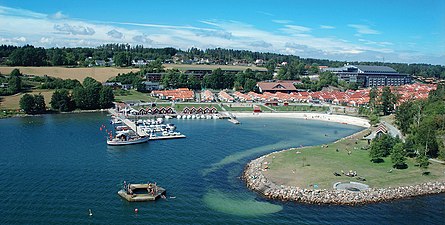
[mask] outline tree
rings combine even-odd
[[[74,104],[69,93],[66,89],[58,89],[53,93],[50,104],[52,109],[55,110],[62,112],[65,112],[70,111],[74,109]]]
[[[416,159],[417,164],[418,162],[418,166],[424,169],[427,169],[429,165],[428,157],[427,157],[424,155],[419,155]]]
[[[384,115],[388,115],[394,110],[394,106],[396,102],[396,98],[394,94],[391,91],[390,87],[386,86],[385,88],[384,86],[381,96],[381,105],[382,111]]]
[[[384,157],[388,156],[396,143],[400,142],[401,141],[395,138],[394,138],[387,134],[383,134],[379,137],[377,137],[372,141],[369,155],[370,155],[372,163],[373,162],[383,162],[383,157]]]
[[[34,96],[30,94],[26,94],[22,96],[19,103],[21,109],[27,114],[32,114],[34,113],[35,101]]]
[[[369,101],[369,105],[371,109],[371,111],[377,111],[378,113],[377,107],[378,90],[374,87],[372,88],[371,89],[369,95],[370,99]]]
[[[100,108],[108,108],[112,106],[113,105],[114,97],[113,90],[110,88],[112,87],[104,86],[103,86],[100,91],[99,96],[99,104]]]
[[[128,62],[127,58],[127,53],[125,52],[119,52],[115,54],[113,58],[113,61],[117,67],[118,66],[122,67],[124,66],[128,66],[127,62]]]
[[[82,86],[81,86],[73,89],[72,98],[74,102],[76,107],[81,109],[85,109],[87,108],[86,103],[86,96],[87,96],[85,88]]]
[[[374,113],[371,113],[368,118],[369,118],[370,122],[371,125],[373,126],[379,123],[380,119],[379,120],[379,116]]]
[[[187,86],[188,88],[193,90],[197,90],[201,89],[201,83],[198,79],[194,74],[189,74],[187,78]]]
[[[15,69],[11,71],[10,76],[8,82],[8,89],[11,94],[14,94],[20,92],[22,88],[22,84],[21,75],[20,71],[17,69]]]
[[[405,156],[404,147],[403,143],[398,143],[394,145],[394,146],[391,153],[391,160],[393,164],[393,167],[397,169],[403,169],[407,168],[406,160]]]
[[[34,113],[40,114],[45,112],[46,110],[46,105],[44,100],[44,96],[40,93],[38,95],[34,95]]]
[[[407,134],[411,125],[412,124],[413,124],[416,112],[416,107],[414,102],[412,101],[408,101],[403,103],[397,108],[395,115],[395,117],[396,123],[400,129],[403,134]]]
[[[248,78],[247,80],[246,78],[246,81],[244,85],[244,91],[249,92],[249,91],[253,91],[255,89],[256,85],[257,82],[253,79]]]

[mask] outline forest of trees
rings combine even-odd
[[[303,71],[311,74],[319,71],[316,68],[320,65],[332,67],[340,67],[347,63],[359,65],[383,65],[391,67],[401,73],[427,77],[445,78],[445,66],[425,64],[388,63],[376,62],[353,62],[329,60],[324,59],[302,58],[292,55],[288,55],[273,53],[255,52],[244,50],[223,49],[219,48],[202,50],[196,48],[192,48],[185,51],[173,48],[146,48],[141,45],[131,46],[128,44],[108,44],[93,48],[51,48],[45,49],[27,45],[21,47],[6,45],[0,45],[0,59],[6,59],[1,63],[12,66],[87,66],[93,62],[87,59],[96,60],[106,60],[111,59],[115,62],[116,66],[130,66],[132,60],[144,59],[149,60],[158,60],[161,62],[172,59],[175,54],[180,53],[181,57],[185,59],[206,58],[217,64],[226,65],[238,60],[248,63],[254,63],[258,58],[266,62],[264,66],[272,73],[278,63],[286,62],[288,63],[279,74],[282,78],[288,79],[303,74]]]
[[[0,88],[0,96],[11,95],[15,94],[21,91],[22,89],[22,75],[18,69],[14,69],[10,74],[8,77],[0,75],[0,83],[5,83],[8,85],[7,88]]]
[[[396,123],[401,131],[406,137],[405,146],[405,150],[413,155],[420,157],[438,157],[445,160],[445,149],[444,145],[445,135],[445,85],[438,85],[437,90],[431,92],[427,100],[413,100],[402,103],[397,109],[395,115]]]
[[[60,87],[56,87],[56,89],[52,96],[50,103],[51,109],[55,111],[64,112],[71,111],[77,108],[82,110],[103,109],[113,107],[114,95],[113,91],[110,87],[104,86],[101,83],[90,77],[84,79],[82,84],[77,84],[69,88],[73,90],[69,90],[64,86]],[[37,95],[25,94],[20,98],[20,107],[26,114],[40,114],[46,112],[46,107],[43,96],[41,94]]]

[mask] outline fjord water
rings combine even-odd
[[[247,189],[239,177],[245,164],[252,159],[269,152],[296,146],[327,143],[356,132],[362,128],[341,124],[291,119],[241,119],[242,125],[235,125],[223,120],[172,120],[181,132],[187,135],[186,139],[152,141],[147,144],[119,147],[108,147],[105,142],[105,133],[98,128],[109,121],[105,114],[93,113],[88,114],[51,115],[0,120],[0,224],[218,224],[426,224],[439,224],[445,221],[445,195],[429,196],[384,203],[353,207],[345,206],[316,206],[266,200]],[[124,180],[134,183],[151,181],[166,188],[168,197],[155,202],[127,203],[116,194]],[[93,216],[87,215],[91,208]]]

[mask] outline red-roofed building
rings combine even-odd
[[[258,82],[257,85],[258,88],[261,93],[268,92],[273,93],[280,92],[287,93],[296,92],[297,90],[293,83],[287,82]]]

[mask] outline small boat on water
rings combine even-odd
[[[122,120],[119,118],[112,118],[110,122],[110,124],[122,124]]]
[[[116,146],[129,145],[143,143],[147,142],[149,140],[149,136],[144,136],[130,135],[127,133],[118,133],[115,137],[111,139],[107,139],[107,144],[112,146]]]
[[[240,124],[240,122],[234,118],[230,118],[229,120],[228,118],[228,121],[233,123],[236,124]]]
[[[118,191],[118,195],[130,202],[152,201],[153,201],[161,197],[165,199],[166,190],[163,188],[156,185],[156,183],[149,183],[145,184],[127,184],[129,185],[124,184],[124,188]]]

